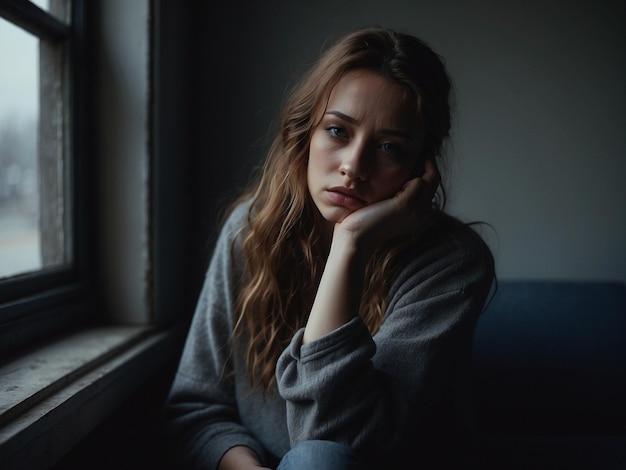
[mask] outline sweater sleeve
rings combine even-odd
[[[224,453],[234,446],[243,445],[252,449],[263,459],[263,448],[240,422],[233,388],[230,338],[232,329],[233,271],[231,264],[231,241],[246,212],[243,206],[239,206],[226,223],[217,242],[199,299],[176,375],[168,399],[166,414],[177,455],[187,468],[216,469]]]
[[[288,427],[292,445],[311,439],[333,440],[349,445],[364,456],[374,449],[380,453],[393,452],[401,444],[409,429],[419,427],[419,419],[425,415],[469,358],[474,328],[493,280],[493,261],[487,247],[476,236],[469,236],[460,244],[456,241],[443,244],[415,259],[404,268],[390,290],[388,307],[379,331],[372,337],[359,316],[316,341],[302,345],[303,330],[298,331],[276,365],[279,393],[287,402]]]

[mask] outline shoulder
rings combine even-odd
[[[424,256],[429,254],[446,264],[463,261],[472,262],[482,266],[487,270],[493,270],[493,259],[491,251],[479,233],[475,229],[481,224],[467,224],[447,214],[441,213],[436,215],[431,226],[423,235],[422,243],[423,251],[418,245],[417,250],[418,256]]]
[[[409,248],[403,257],[402,266],[392,288],[396,293],[419,290],[431,296],[454,291],[478,291],[483,293],[489,290],[495,277],[493,256],[489,248],[480,235],[473,227],[445,214],[437,214],[429,227]]]
[[[250,204],[250,200],[243,200],[232,205],[225,214],[219,234],[214,244],[212,256],[208,267],[207,276],[211,270],[220,269],[218,270],[227,271],[231,269],[242,269],[242,264],[241,249],[245,228],[248,222],[248,216]]]
[[[234,203],[226,214],[222,228],[222,237],[225,237],[231,240],[245,227],[248,222],[251,203],[250,199],[245,199]]]
[[[240,252],[243,238],[249,222],[251,201],[247,198],[233,203],[224,216],[222,226],[217,240],[215,246],[215,251],[232,250],[238,256]]]
[[[446,253],[445,258],[451,261],[454,259],[463,259],[472,260],[488,269],[492,269],[493,259],[491,251],[481,236],[475,229],[481,225],[480,223],[472,224],[465,223],[449,215],[441,213],[437,215],[431,227],[425,234],[424,239],[425,245],[435,252]]]

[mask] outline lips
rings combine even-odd
[[[327,191],[329,198],[336,204],[350,208],[356,208],[361,207],[367,204],[366,202],[358,192],[352,189],[343,187],[343,186],[329,188]]]

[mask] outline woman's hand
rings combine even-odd
[[[425,160],[425,171],[422,176],[409,180],[393,197],[368,205],[352,213],[341,222],[335,225],[334,237],[347,235],[351,236],[366,259],[380,243],[400,235],[407,234],[416,230],[422,217],[429,207],[440,181],[440,174],[434,162],[430,159]]]

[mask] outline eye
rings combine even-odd
[[[331,136],[335,138],[339,138],[343,139],[348,137],[347,132],[344,128],[334,125],[332,125],[325,128],[325,129],[329,134]]]
[[[399,156],[403,153],[403,149],[402,146],[396,143],[392,142],[384,142],[379,145],[380,149],[387,154],[395,157]]]

